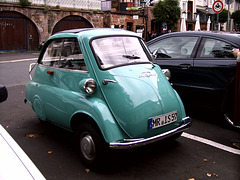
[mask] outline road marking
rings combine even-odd
[[[25,59],[15,60],[1,61],[0,60],[0,64],[7,63],[21,62],[26,61],[36,60],[39,58],[32,58],[30,59]]]
[[[206,144],[222,150],[235,154],[240,155],[240,150],[233,148],[227,146],[213,141],[203,138],[193,135],[186,133],[182,133],[182,136],[186,138],[190,139]]]

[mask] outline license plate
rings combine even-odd
[[[177,121],[177,110],[163,115],[162,115],[150,118],[148,121],[148,129],[153,129],[161,127],[172,123],[176,121]]]

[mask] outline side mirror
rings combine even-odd
[[[168,81],[171,79],[171,71],[168,69],[162,69],[163,74],[164,74]]]
[[[5,86],[0,84],[0,103],[6,100],[7,100],[8,96],[8,92],[6,87]]]
[[[153,57],[156,59],[158,54],[158,50],[156,48],[152,53]]]
[[[37,63],[31,63],[29,66],[29,77],[31,81],[32,79],[31,72],[32,72]]]

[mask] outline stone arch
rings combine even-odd
[[[91,24],[88,20],[81,16],[75,15],[71,15],[67,16],[63,18],[55,24],[54,28],[53,29],[52,34],[54,34],[60,31],[71,29],[87,28],[91,28],[93,27],[92,22]]]
[[[23,51],[34,50],[38,48],[39,42],[39,32],[38,28],[34,22],[29,18],[23,14],[19,12],[15,11],[1,11],[0,14],[0,40],[1,38],[0,45],[0,51]]]

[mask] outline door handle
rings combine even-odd
[[[118,83],[114,80],[105,79],[102,81],[103,85],[107,85],[109,82],[114,83]]]
[[[191,64],[181,64],[179,65],[180,69],[189,69],[191,66]]]
[[[53,70],[49,70],[48,69],[47,74],[52,75],[54,75],[54,71]]]

